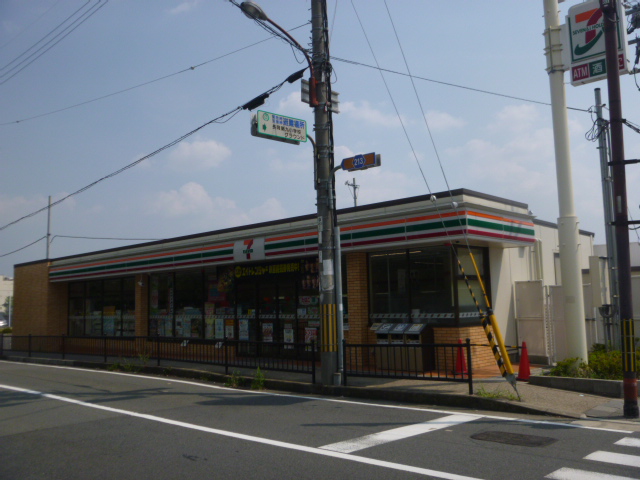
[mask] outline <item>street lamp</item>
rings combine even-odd
[[[316,89],[316,80],[314,74],[314,68],[313,63],[307,52],[286,30],[269,18],[260,5],[251,1],[245,1],[240,4],[240,8],[245,15],[249,18],[261,22],[266,22],[270,24],[286,36],[286,37],[305,57],[308,63],[310,70],[310,105],[313,107],[317,106]]]
[[[330,72],[328,41],[328,22],[326,16],[326,0],[311,0],[312,28],[312,43],[313,61],[302,46],[285,30],[268,17],[262,8],[253,1],[244,1],[239,6],[245,15],[273,33],[280,35],[264,23],[270,24],[285,36],[288,42],[304,54],[310,68],[309,91],[309,104],[314,110],[314,123],[315,137],[314,160],[316,168],[317,215],[319,272],[320,276],[319,289],[319,298],[321,329],[321,378],[323,384],[328,385],[336,383],[340,380],[338,355],[341,349],[338,340],[338,329],[336,296],[335,235],[333,193],[333,136],[330,103]],[[237,6],[237,2],[230,0]]]

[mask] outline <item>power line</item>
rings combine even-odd
[[[441,81],[411,74],[397,71],[363,63],[333,56],[332,59],[344,63],[365,67],[390,73],[409,77],[416,79],[430,82],[452,87],[500,97],[538,104],[548,106],[552,105],[548,102],[539,101],[490,91],[462,85],[456,84],[449,82]],[[567,109],[584,112],[588,112],[588,109],[583,109],[571,107],[567,107]]]
[[[286,83],[292,83],[300,78],[305,68],[289,76],[281,82],[243,105],[237,107],[207,122],[147,155],[125,166],[118,170],[107,175],[44,207],[29,214],[23,216],[1,227],[1,231],[26,219],[34,216],[52,207],[61,203],[70,198],[87,190],[101,182],[113,177],[127,170],[177,144],[196,133],[207,126],[213,123],[225,123],[242,110],[251,110],[262,104],[269,96],[277,91]],[[226,120],[221,120],[226,117]]]
[[[0,127],[24,122],[51,115],[75,108],[127,92],[145,86],[170,78],[177,75],[192,71],[200,67],[229,56],[272,39],[274,37],[269,37],[221,55],[203,62],[163,76],[129,87],[82,102],[48,112],[8,122],[0,123]],[[309,22],[288,30],[293,31],[303,27],[309,24]]]
[[[0,258],[8,256],[18,252],[27,248],[45,239],[46,239],[46,235],[29,244],[11,252],[9,252],[5,254],[0,255]]]
[[[30,55],[16,65],[0,76],[0,78],[5,77],[25,62],[27,63],[1,82],[0,85],[2,85],[22,71],[60,42],[107,4],[109,0],[104,0],[104,3],[100,4],[102,0],[98,0],[98,3],[91,7],[60,32]],[[63,36],[39,54],[38,53],[61,35]],[[13,61],[3,67],[3,69],[14,62]],[[27,61],[36,55],[34,59]],[[77,11],[71,16],[71,17],[75,15]],[[67,19],[62,23],[66,23]],[[85,7],[83,6],[78,11]]]
[[[57,1],[37,18],[24,28],[20,32],[0,46],[1,50],[14,41],[30,29],[34,25],[47,15],[49,12],[59,4],[61,0],[57,0]]]

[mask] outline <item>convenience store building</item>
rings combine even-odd
[[[318,240],[316,215],[303,216],[71,256],[15,265],[14,335],[149,336],[296,343],[321,341],[318,299]],[[380,324],[412,325],[422,343],[452,343],[469,338],[476,344],[487,344],[478,311],[459,267],[459,261],[477,298],[485,309],[479,280],[471,259],[473,255],[507,344],[519,343],[515,317],[514,282],[542,279],[548,284],[555,284],[558,244],[556,225],[534,219],[526,204],[465,189],[338,210],[341,237],[343,301],[345,317],[344,339],[353,344],[371,344],[379,340],[372,326]],[[474,367],[494,365],[490,347],[474,347]],[[593,250],[593,234],[581,232],[581,261],[585,269]]]

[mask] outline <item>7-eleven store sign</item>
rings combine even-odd
[[[605,43],[604,32],[604,16],[600,6],[599,0],[591,0],[572,6],[568,11],[566,23],[563,27],[563,63],[570,71],[572,85],[576,86],[601,80],[606,78]],[[628,73],[626,53],[627,40],[626,35],[626,16],[619,2],[619,20],[617,24],[618,42],[618,66],[621,74]]]

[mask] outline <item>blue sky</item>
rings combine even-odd
[[[545,70],[543,0],[447,0],[328,0],[334,73],[333,89],[340,93],[340,114],[334,116],[336,161],[356,153],[376,152],[382,155],[382,167],[357,173],[338,172],[336,179],[339,208],[354,205],[346,181],[359,183],[359,205],[464,187],[522,202],[540,219],[556,222],[558,211],[548,77]],[[71,33],[13,77],[0,79],[0,227],[45,206],[49,195],[55,201],[135,161],[264,92],[304,66],[304,58],[279,39],[268,39],[268,35],[226,0],[160,0],[148,1],[102,0],[104,6]],[[250,114],[244,110],[223,124],[210,124],[183,142],[53,208],[51,256],[56,257],[120,246],[138,242],[65,238],[69,236],[160,239],[316,212],[311,145],[292,146],[249,136]],[[95,0],[3,0],[0,4],[0,66],[4,67],[75,11],[99,3]],[[569,110],[576,209],[582,229],[596,233],[596,243],[604,243],[600,172],[597,145],[584,139],[594,120],[588,112]],[[303,0],[264,0],[260,3],[270,16],[306,46],[310,43],[310,2]],[[46,235],[47,213],[41,213],[0,231],[0,255],[19,249]],[[274,93],[261,109],[313,122],[312,110],[300,101],[299,81]],[[640,94],[632,76],[622,76],[623,116],[640,125]],[[13,276],[13,264],[44,259],[46,243],[42,242],[0,259],[0,275]],[[606,82],[567,88],[568,106],[587,111],[594,103],[594,88],[600,87],[607,102]],[[640,167],[627,167],[630,215],[640,219]],[[640,136],[625,128],[626,158],[639,157]],[[403,54],[415,79],[418,99],[408,76],[373,69],[343,61],[347,60],[407,73]],[[562,19],[568,7],[578,2],[561,3]],[[431,129],[433,145],[426,130],[423,111]]]

